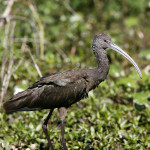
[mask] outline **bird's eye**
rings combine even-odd
[[[105,40],[103,41],[107,43],[108,41],[109,40]]]

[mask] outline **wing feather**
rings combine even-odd
[[[12,112],[22,110],[27,107],[28,108],[42,108],[42,109],[46,108],[50,109],[51,108],[68,107],[72,104],[78,101],[87,96],[86,89],[86,81],[85,79],[86,75],[83,71],[78,69],[74,70],[64,71],[65,72],[60,72],[44,77],[43,77],[38,81],[36,82],[26,90],[15,95],[10,99],[4,103],[4,108],[6,112]]]

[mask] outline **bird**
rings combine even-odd
[[[67,113],[67,109],[73,104],[83,99],[88,97],[88,92],[96,88],[99,84],[105,80],[108,74],[109,70],[109,61],[107,57],[107,49],[111,49],[119,53],[129,60],[134,66],[139,74],[140,78],[142,78],[142,75],[140,69],[134,61],[129,55],[113,42],[109,36],[103,33],[97,33],[94,37],[92,43],[92,49],[97,61],[98,66],[93,69],[83,68],[85,69],[74,69],[66,71],[59,72],[44,76],[37,81],[24,91],[20,92],[5,102],[4,102],[3,106],[6,113],[8,114],[19,111],[31,111],[44,109],[48,109],[49,111],[48,115],[44,122],[42,127],[46,137],[48,141],[49,149],[54,150],[52,142],[48,133],[47,125],[50,118],[55,108],[59,108],[58,109],[60,115],[61,125],[61,143],[64,150],[68,150],[65,140],[64,133],[65,135],[65,129],[64,124]]]

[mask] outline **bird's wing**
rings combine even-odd
[[[65,106],[67,107],[83,98],[87,96],[86,89],[86,82],[85,78],[86,74],[81,70],[69,70],[71,71],[66,71],[53,74],[42,78],[31,86],[26,90],[15,95],[10,99],[6,102],[4,104],[5,111],[9,113],[22,110],[25,108],[53,108]]]
[[[30,87],[28,90],[30,90],[33,92],[27,97],[28,103],[29,101],[28,107],[33,108],[51,108],[68,107],[72,104],[78,101],[83,98],[87,97],[86,86],[86,78],[85,80],[86,73],[82,69],[80,70],[71,70],[63,72],[61,72],[45,77],[42,78]]]
[[[72,69],[74,70],[70,70],[56,73],[52,74],[51,75],[40,78],[39,80],[29,87],[29,89],[35,88],[36,87],[40,87],[40,86],[52,84],[58,86],[66,86],[68,84],[75,82],[80,79],[82,78],[86,78],[86,73],[81,69]]]

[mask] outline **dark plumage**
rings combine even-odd
[[[6,113],[11,113],[17,111],[26,111],[42,109],[51,109],[51,110],[43,126],[44,131],[48,140],[50,146],[52,150],[54,149],[50,139],[47,132],[47,124],[50,117],[52,113],[54,108],[59,108],[61,120],[62,120],[62,133],[61,131],[62,137],[62,144],[65,150],[67,149],[64,138],[64,121],[66,113],[66,108],[70,107],[71,105],[84,98],[88,97],[88,92],[93,89],[97,87],[102,81],[106,79],[109,69],[109,63],[107,58],[106,49],[109,48],[114,50],[118,52],[127,58],[136,68],[139,73],[140,77],[142,77],[141,73],[138,67],[135,63],[130,56],[128,56],[125,52],[112,42],[108,36],[104,34],[96,34],[93,40],[92,46],[93,52],[96,58],[98,63],[98,67],[94,69],[76,69],[55,73],[48,76],[43,77],[38,81],[36,82],[26,90],[17,94],[3,104]]]

